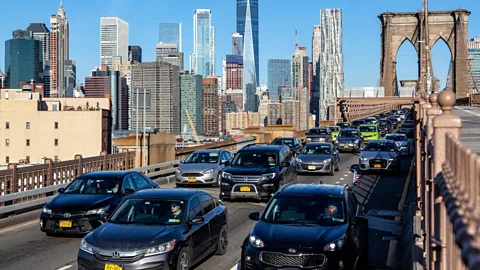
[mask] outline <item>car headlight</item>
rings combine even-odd
[[[82,239],[81,242],[80,249],[88,253],[93,254],[93,247],[84,240],[86,239]]]
[[[299,158],[296,159],[297,162],[302,163],[303,161]]]
[[[338,144],[339,142],[340,141],[336,140],[335,139],[334,144]]]
[[[174,248],[176,241],[175,239],[171,241],[160,245],[155,247],[149,248],[146,253],[145,256],[149,256],[161,254],[169,252]]]
[[[204,174],[209,174],[214,172],[216,170],[214,169],[208,169],[202,172]]]
[[[338,250],[342,248],[344,244],[344,241],[342,240],[338,240],[336,241],[326,245],[324,248],[324,251],[334,251]]]
[[[90,210],[85,214],[87,215],[95,215],[104,214],[107,210],[108,212],[108,210],[110,206],[106,206],[101,208]]]
[[[390,158],[390,159],[387,160],[389,161],[394,161],[394,158]]]
[[[251,234],[249,238],[249,241],[251,245],[257,248],[263,248],[265,245],[263,241],[259,238],[253,234]]]
[[[226,179],[231,180],[232,179],[232,175],[231,174],[226,172],[222,172],[222,177]]]
[[[52,210],[48,208],[45,206],[44,208],[43,206],[42,212],[48,214],[52,215],[50,214],[52,214]]]
[[[368,158],[362,157],[360,157],[360,160],[363,161],[368,161]]]
[[[322,162],[325,164],[332,162],[331,161],[331,159],[327,159]]]
[[[270,173],[268,174],[263,174],[261,180],[269,180],[274,178],[276,174],[274,173]]]

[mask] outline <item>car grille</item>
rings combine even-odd
[[[321,254],[301,255],[289,255],[280,253],[270,252],[261,252],[260,256],[260,260],[266,264],[278,267],[287,267],[285,266],[294,267],[321,267],[325,262],[325,255]]]
[[[323,164],[320,165],[316,164],[302,164],[302,168],[305,170],[309,170],[309,167],[313,166],[316,168],[313,170],[322,170],[323,168]]]
[[[129,262],[136,261],[142,258],[143,256],[143,254],[139,254],[134,256],[124,257],[115,257],[106,255],[102,255],[96,252],[94,252],[95,257],[96,257],[101,260],[106,261],[126,262]]]
[[[200,177],[204,175],[200,173],[199,173],[183,173],[182,176],[185,177]]]
[[[382,159],[373,159],[369,161],[369,166],[372,168],[374,168],[374,165],[377,164],[381,164],[381,168],[386,168],[387,162],[386,160]]]
[[[83,217],[86,213],[85,211],[79,211],[75,212],[54,212],[53,211],[52,216],[59,218],[66,218],[70,219],[75,218],[79,218]],[[69,214],[68,217],[65,217],[65,214]]]
[[[232,177],[232,181],[237,182],[257,182],[261,180],[263,178],[260,176],[239,176],[235,175],[233,176]]]

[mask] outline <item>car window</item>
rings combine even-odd
[[[331,154],[331,149],[329,145],[327,144],[307,144],[302,151],[302,154],[310,155],[317,155],[324,154],[328,155]]]
[[[360,132],[377,132],[377,128],[374,126],[360,126],[359,128]]]
[[[137,187],[137,188],[141,188],[147,185],[148,184],[145,180],[145,179],[142,178],[140,174],[135,173],[131,176],[133,176],[133,179]]]
[[[403,141],[405,137],[406,136],[392,135],[388,135],[384,137],[386,138],[384,139],[388,140],[399,141]]]
[[[129,174],[129,176],[125,177],[123,181],[122,190],[122,192],[124,192],[126,188],[131,189],[135,190],[136,188],[134,183],[133,176],[132,178]]]
[[[340,133],[339,137],[344,138],[360,137],[359,136],[359,131],[355,130],[342,130]]]
[[[117,208],[108,222],[114,223],[125,224],[158,225],[175,225],[181,223],[185,217],[185,204],[184,200],[158,199],[131,198],[133,199],[128,199]]]
[[[186,159],[184,163],[217,163],[219,158],[219,153],[213,152],[194,152]]]
[[[365,151],[384,152],[394,152],[396,151],[396,147],[395,143],[387,142],[369,142],[365,147]]]
[[[327,130],[325,129],[310,129],[307,134],[308,135],[325,135],[327,134]]]
[[[288,146],[294,146],[294,140],[292,139],[274,139],[272,142],[273,145],[282,145],[284,144]]]
[[[213,199],[209,195],[203,194],[199,196],[200,204],[203,210],[204,214],[205,215],[214,210],[215,207],[215,203]]]
[[[227,158],[227,160],[231,160],[232,158],[232,156],[230,152],[223,152],[226,154]]]
[[[279,162],[280,158],[276,152],[267,152],[260,150],[256,151],[240,151],[236,153],[233,160],[231,165],[234,167],[272,167],[276,166]]]
[[[189,220],[193,219],[195,217],[199,217],[203,216],[202,209],[200,202],[198,198],[200,196],[196,196],[190,200],[189,208],[188,212]]]
[[[77,178],[70,183],[64,190],[64,194],[115,194],[117,193],[121,183],[123,177],[117,176],[92,176],[84,175]]]

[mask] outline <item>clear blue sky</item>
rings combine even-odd
[[[311,55],[311,38],[313,25],[319,24],[320,8],[341,8],[343,12],[343,42],[345,86],[377,86],[379,78],[380,38],[380,24],[377,14],[386,11],[415,11],[421,9],[422,0],[367,0],[363,1],[349,0],[303,0],[299,1],[285,0],[260,0],[260,82],[267,84],[267,60],[274,58],[290,58],[295,46],[295,30],[298,30],[300,45],[306,46]],[[158,40],[158,22],[163,21],[181,22],[183,26],[183,48],[185,55],[185,67],[189,68],[188,60],[193,47],[193,13],[196,8],[212,9],[212,23],[216,30],[216,74],[221,76],[221,56],[231,53],[231,33],[235,31],[235,0],[64,0],[63,2],[70,24],[70,58],[77,61],[77,80],[83,81],[93,67],[99,65],[99,38],[100,16],[117,16],[129,23],[129,44],[143,47],[143,61],[155,61],[155,45]],[[0,35],[0,69],[4,70],[4,41],[11,38],[12,31],[16,29],[24,29],[32,22],[44,22],[49,27],[49,16],[57,11],[60,0],[16,0],[3,2],[2,9]],[[480,34],[480,15],[476,13],[480,8],[480,0],[430,0],[430,10],[442,10],[464,8],[472,11],[469,22],[469,38]],[[400,50],[397,62],[399,79],[415,79],[417,75],[417,61],[413,47],[405,43]],[[431,52],[436,75],[444,86],[450,58],[447,46],[443,43],[438,43]]]

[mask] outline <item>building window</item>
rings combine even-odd
[[[7,138],[5,141],[5,146],[9,146],[10,142],[9,138],[8,140]]]
[[[10,125],[9,122],[6,122],[5,125],[5,129],[9,129]]]
[[[9,164],[10,162],[9,155],[8,157],[7,155],[5,160],[6,164]]]
[[[58,107],[55,103],[53,106],[52,104],[52,111],[58,111]]]
[[[26,122],[26,129],[30,129],[30,122]]]
[[[30,146],[30,139],[26,139],[26,146]]]
[[[57,129],[58,129],[58,122],[55,122],[54,124],[54,128]]]
[[[54,162],[58,162],[58,156],[55,155],[54,158]]]
[[[57,146],[58,146],[58,139],[54,139],[54,145]]]
[[[26,156],[26,163],[29,164],[30,162],[30,156]]]

